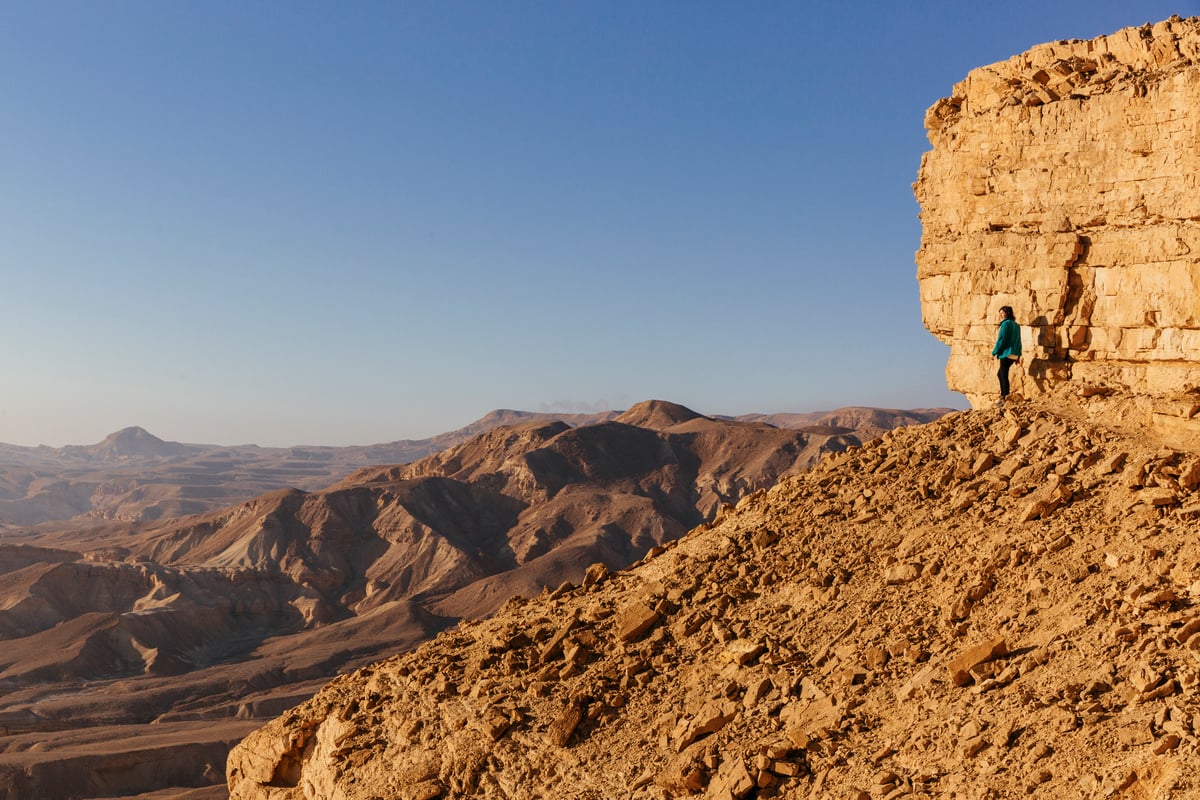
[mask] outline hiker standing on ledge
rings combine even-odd
[[[999,366],[997,374],[999,381],[1000,399],[996,407],[1003,408],[1010,389],[1008,373],[1014,362],[1020,363],[1021,349],[1021,340],[1019,327],[1014,318],[1014,313],[1011,306],[1002,306],[999,311],[1001,321],[996,343],[991,354],[999,359]]]

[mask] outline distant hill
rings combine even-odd
[[[165,441],[136,426],[122,429],[96,444],[28,448],[0,443],[0,541],[15,528],[72,522],[77,526],[89,526],[103,521],[132,522],[169,518],[208,511],[280,488],[318,489],[365,465],[407,463],[463,441],[499,425],[538,420],[562,420],[574,426],[611,418],[619,413],[565,414],[496,410],[465,427],[430,438],[351,447],[296,446],[285,448],[191,444]]]
[[[69,446],[59,449],[58,453],[65,459],[87,459],[105,461],[140,459],[155,460],[185,455],[203,450],[200,447],[165,441],[151,434],[142,428],[134,426],[125,428],[110,435],[97,445],[83,446]]]
[[[953,411],[949,408],[912,409],[904,410],[854,406],[840,408],[836,410],[804,413],[747,414],[734,418],[738,420],[762,422],[780,427],[823,432],[852,432],[865,442],[895,428],[931,422]]]

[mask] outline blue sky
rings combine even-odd
[[[1093,37],[1166,17],[1200,15],[1200,2],[843,3],[839,2],[324,2],[116,2],[0,5],[0,176],[0,275],[2,279],[0,441],[24,445],[90,443],[128,424],[187,442],[346,445],[424,437],[462,426],[494,408],[580,411],[666,398],[709,414],[823,410],[845,405],[966,407],[943,381],[947,349],[922,327],[913,258],[921,232],[911,188],[924,150],[923,112],[974,67],[1002,60],[1044,40]]]

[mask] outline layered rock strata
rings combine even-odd
[[[976,69],[927,111],[925,122],[933,149],[924,155],[914,190],[921,207],[922,241],[916,256],[925,326],[950,347],[947,383],[977,406],[996,395],[995,363],[990,357],[999,306],[1011,305],[1025,330],[1026,361],[1016,380],[1024,395],[1079,399],[1101,407],[1117,401],[1140,410],[1140,419],[1168,426],[1196,415],[1200,404],[1200,154],[1200,18],[1175,18],[1150,26],[1126,29],[1091,41],[1063,41],[1040,45],[1008,60]]]

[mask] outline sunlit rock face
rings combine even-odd
[[[996,336],[998,307],[1011,304],[1024,329],[1025,371],[1015,370],[1016,390],[1029,397],[1052,397],[1137,414],[1158,426],[1185,425],[1200,405],[1200,201],[1200,18],[1173,19],[1091,40],[1042,44],[1006,61],[976,69],[927,111],[925,122],[932,148],[923,158],[914,191],[921,207],[923,235],[916,257],[925,326],[952,349],[946,370],[949,388],[964,393],[975,407],[996,398],[995,362],[989,355]]]

